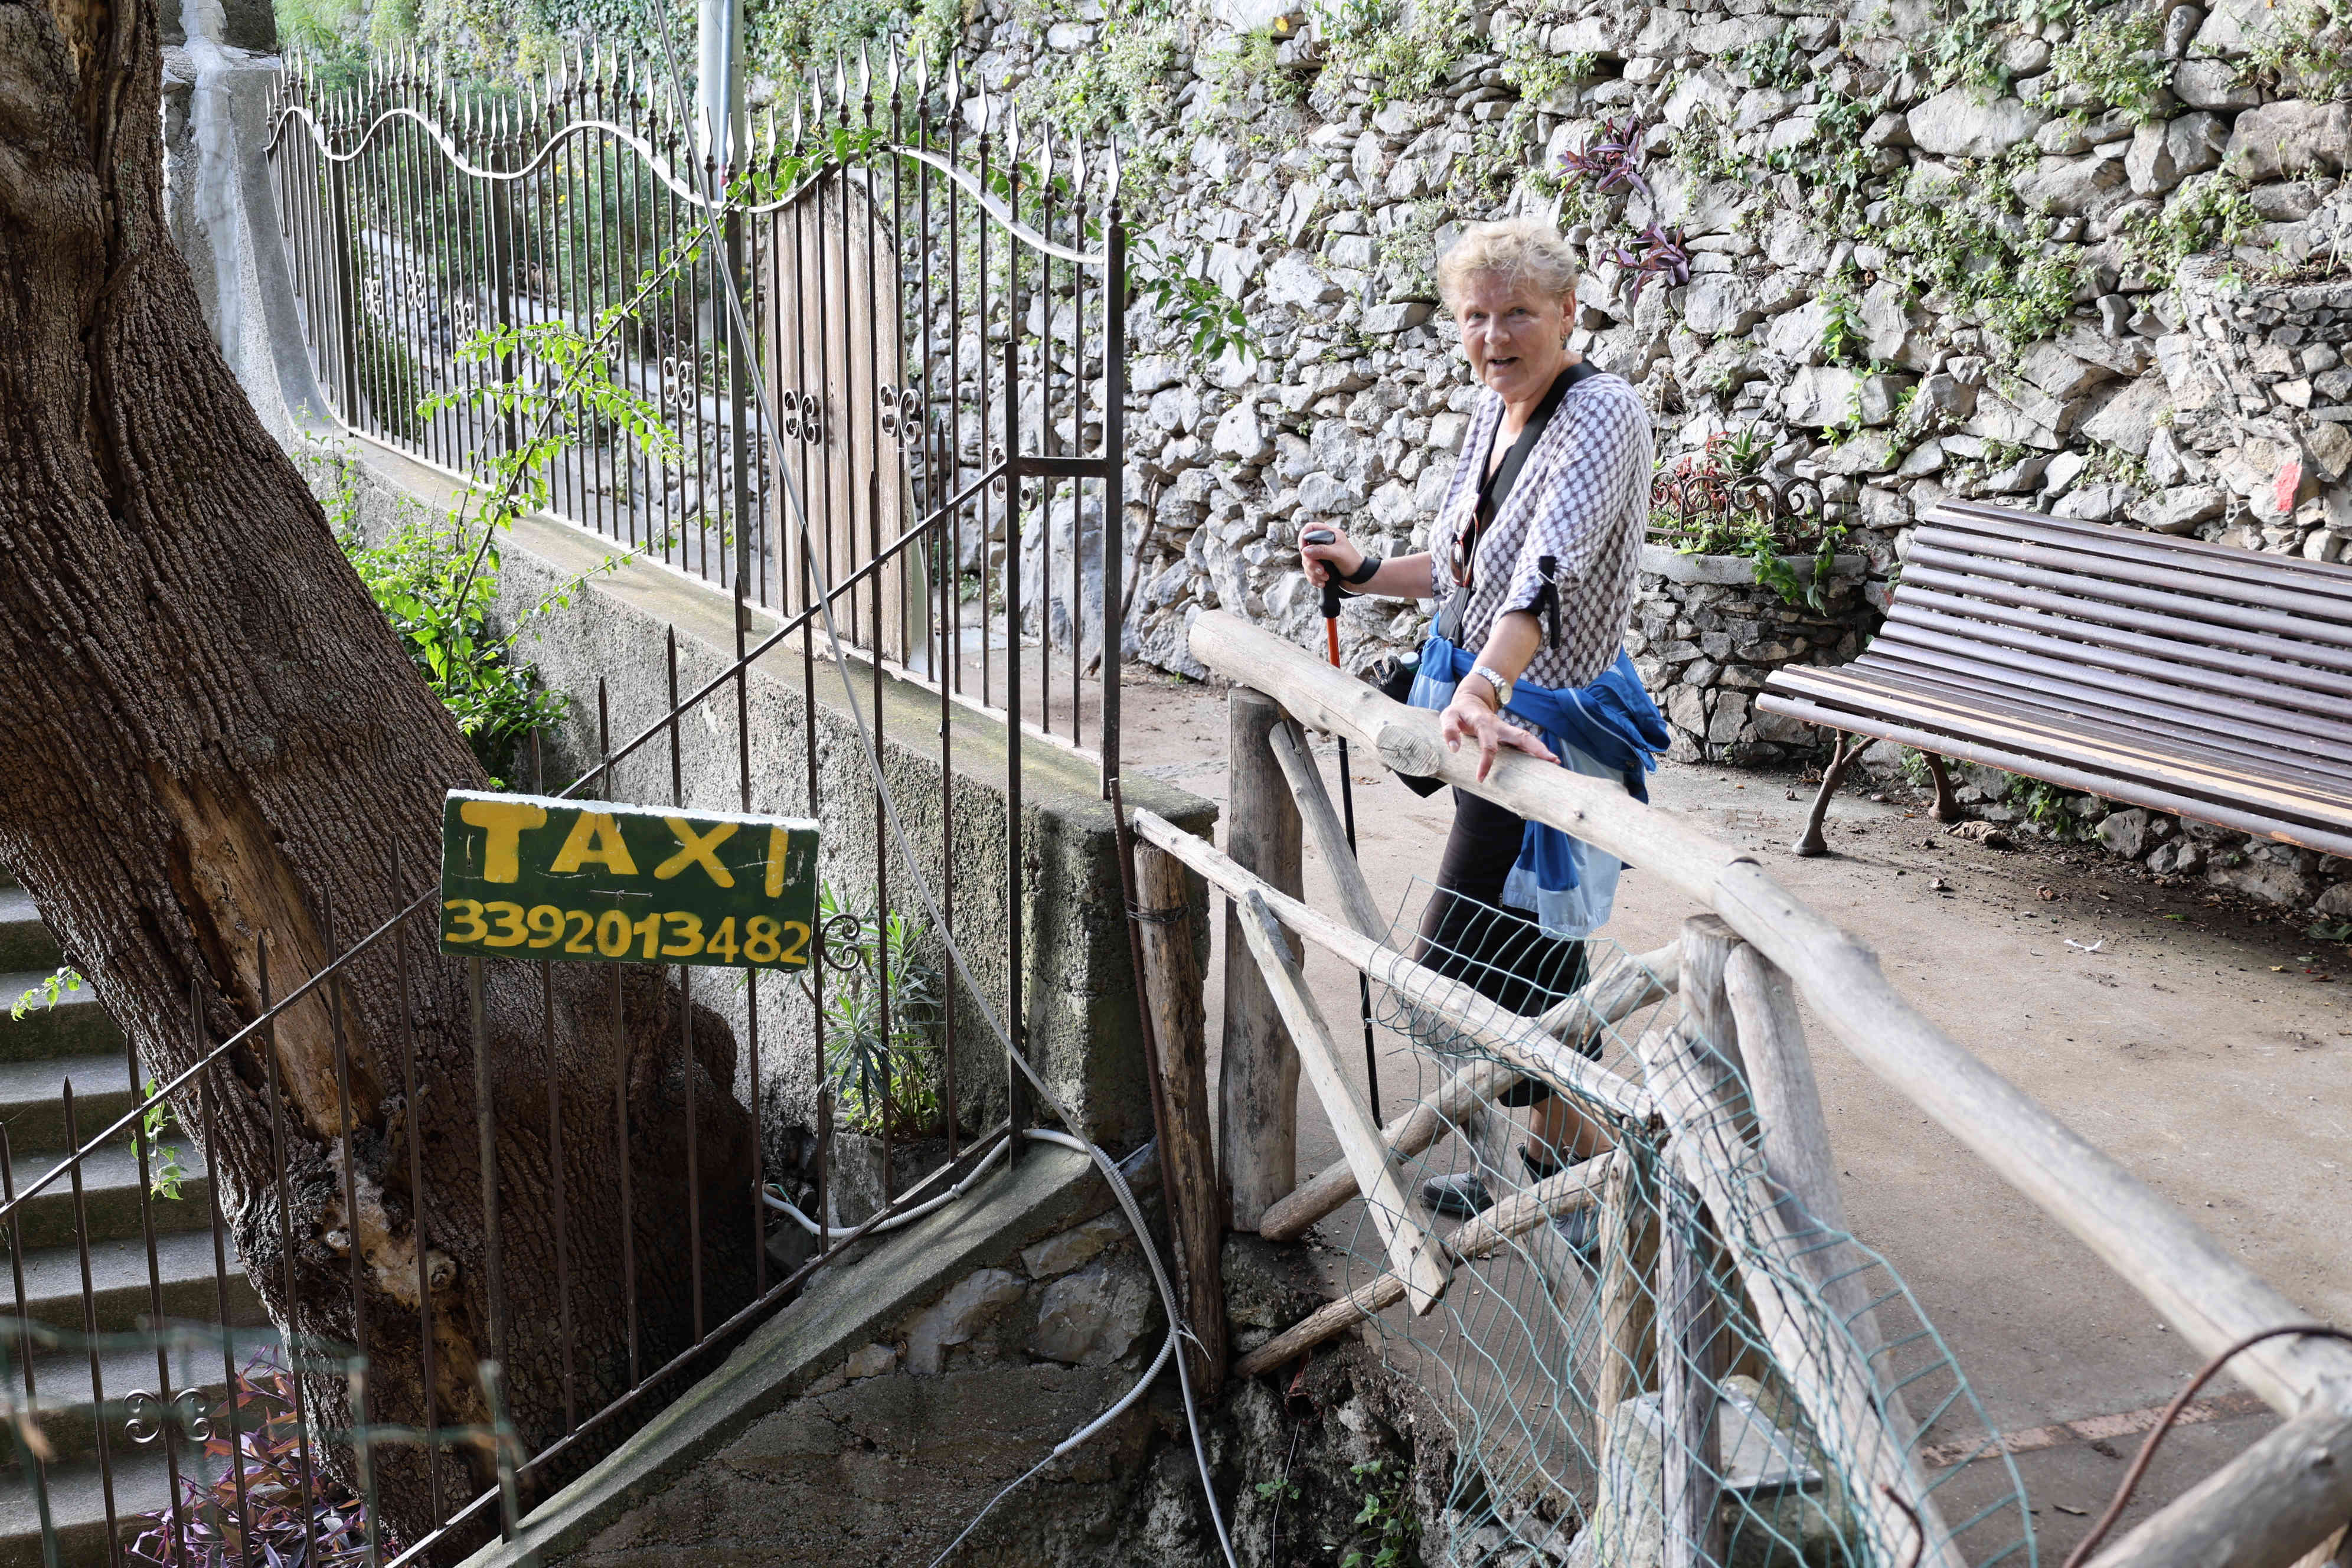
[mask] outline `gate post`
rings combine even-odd
[[[1297,1104],[1300,1063],[1276,1002],[1241,927],[1242,912],[1228,900],[1225,923],[1223,1054],[1220,1101],[1221,1165],[1234,1228],[1255,1231],[1265,1210],[1296,1186]],[[1228,781],[1225,850],[1241,867],[1293,898],[1302,893],[1302,823],[1271,747],[1271,732],[1286,716],[1274,700],[1246,688],[1235,688],[1229,696]],[[1286,936],[1296,954],[1297,939]]]
[[[1120,762],[1120,688],[1126,610],[1124,556],[1124,402],[1126,395],[1125,287],[1126,243],[1120,207],[1114,194],[1105,230],[1105,332],[1103,403],[1104,497],[1100,598],[1105,623],[1102,643],[1100,732],[1101,764],[1105,782],[1118,776]]]

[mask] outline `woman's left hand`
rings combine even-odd
[[[1441,737],[1450,751],[1458,752],[1465,741],[1475,743],[1479,751],[1478,782],[1486,781],[1499,750],[1513,750],[1549,763],[1559,759],[1533,734],[1509,723],[1486,701],[1458,688],[1441,715]]]

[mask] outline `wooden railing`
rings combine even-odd
[[[1234,1369],[1257,1373],[1401,1299],[1423,1311],[1446,1289],[1450,1266],[1549,1215],[1600,1200],[1606,1173],[1562,1173],[1439,1241],[1394,1168],[1432,1142],[1462,1106],[1527,1072],[1635,1121],[1659,1115],[1674,1129],[1676,1171],[1718,1215],[1757,1212],[1713,1188],[1738,1148],[1753,1148],[1810,1222],[1842,1231],[1843,1205],[1793,994],[1801,995],[1846,1047],[2098,1255],[2202,1355],[2215,1356],[2256,1335],[2311,1319],[2118,1163],[1958,1045],[1896,993],[1865,944],[1796,900],[1749,857],[1605,781],[1505,752],[1482,784],[1473,752],[1448,752],[1435,721],[1233,615],[1211,611],[1192,630],[1193,655],[1236,686],[1226,854],[1146,811],[1133,814],[1146,885],[1174,889],[1189,868],[1229,900],[1228,960],[1259,985],[1227,984],[1220,1173],[1235,1226],[1294,1237],[1360,1191],[1381,1234],[1391,1272],[1295,1327]],[[1581,993],[1531,1026],[1386,945],[1387,935],[1292,721],[1405,773],[1433,776],[1592,844],[1684,892],[1700,909],[1675,947],[1601,969]],[[2262,1568],[2295,1563],[2352,1519],[2352,1343],[2286,1333],[2241,1351],[2229,1369],[2287,1420],[2211,1477],[2105,1548],[2093,1568],[2192,1563]],[[1897,1506],[1921,1515],[1927,1562],[1958,1563],[1909,1455],[1916,1436],[1899,1399],[1872,1385],[1870,1314],[1832,1251],[1780,1233],[1769,1205],[1743,1240],[1755,1253],[1789,1262],[1854,1331],[1854,1345],[1799,1335],[1785,1277],[1759,1269],[1743,1279],[1755,1317],[1818,1433],[1833,1433],[1864,1511]],[[1301,938],[1442,1018],[1482,1055],[1426,1100],[1378,1127],[1343,1070],[1337,1041],[1299,977],[1291,939]],[[1672,989],[1681,991],[1685,1026],[1643,1042],[1643,1082],[1586,1059],[1584,1036]],[[1295,1089],[1302,1064],[1329,1118],[1345,1158],[1301,1184],[1295,1179]],[[1669,1445],[1667,1561],[1701,1562],[1713,1504],[1695,1477],[1675,1475]],[[1301,823],[1339,880],[1345,921],[1321,914],[1297,897]],[[1200,1044],[1181,1038],[1160,1042],[1170,1063],[1190,1063],[1198,1098]],[[1710,1044],[1740,1082],[1717,1083],[1688,1056]],[[1215,1275],[1198,1241],[1183,1260],[1196,1280]],[[1198,1211],[1213,1196],[1174,1194]],[[1908,1539],[1886,1520],[1878,1539]]]

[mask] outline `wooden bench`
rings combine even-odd
[[[1959,501],[1938,506],[1915,532],[1885,624],[1862,657],[1840,668],[1784,667],[1768,679],[1758,708],[1842,731],[1795,853],[1822,854],[1822,816],[1849,764],[1871,738],[1892,740],[1926,752],[1936,787],[1936,818],[1958,816],[1943,758],[1960,758],[2094,795],[2352,858],[2352,568]]]

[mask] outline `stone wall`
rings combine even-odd
[[[549,1501],[513,1541],[484,1548],[472,1568],[652,1568],[693,1552],[772,1562],[929,1563],[996,1495],[1131,1389],[1165,1334],[1159,1297],[1123,1214],[1083,1155],[1033,1143],[1013,1171],[991,1173],[968,1199],[816,1277],[804,1295],[751,1334],[742,1349],[614,1454]],[[1320,1353],[1296,1382],[1254,1379],[1202,1405],[1203,1444],[1239,1562],[1251,1568],[1337,1562],[1357,1539],[1355,1522],[1370,1485],[1352,1467],[1372,1461],[1420,1526],[1423,1562],[1447,1562],[1454,1455],[1446,1428],[1420,1390],[1360,1342]],[[954,1561],[1078,1568],[1202,1568],[1220,1563],[1174,1379],[1167,1376],[1093,1439],[1027,1480],[990,1515]],[[1322,1304],[1335,1289],[1303,1248],[1231,1237],[1223,1258],[1235,1339],[1251,1345]],[[1146,1159],[1129,1172],[1150,1224],[1159,1225],[1154,1165]]]
[[[1165,73],[1139,141],[1152,156],[1132,205],[1154,245],[1191,264],[1244,308],[1254,346],[1204,363],[1187,347],[1192,323],[1148,297],[1136,310],[1128,532],[1147,552],[1128,647],[1151,664],[1198,677],[1185,631],[1202,608],[1231,608],[1319,647],[1316,595],[1292,566],[1303,528],[1338,523],[1390,554],[1421,546],[1458,453],[1475,393],[1433,286],[1433,259],[1461,222],[1520,212],[1553,218],[1585,256],[1575,345],[1642,388],[1666,462],[1726,432],[1751,431],[1776,478],[1817,484],[1858,568],[1819,615],[1715,571],[1646,572],[1629,645],[1689,758],[1761,763],[1811,752],[1812,736],[1753,712],[1748,694],[1777,663],[1850,658],[1874,629],[1916,519],[1948,495],[2335,562],[2352,550],[2352,22],[2339,0],[2057,4],[2034,26],[1925,5],[1722,0],[1623,5],[1595,0],[1417,0],[1400,5],[1212,7],[1148,35],[1143,12],[1082,7],[1039,26],[1026,0],[989,0],[964,31],[979,83],[1047,113],[1084,115],[1105,70],[1160,37]],[[1418,607],[1354,600],[1343,617],[1345,657],[1358,668],[1423,635]],[[1641,272],[1645,237],[1676,243],[1689,277]],[[1629,131],[1641,152],[1604,191],[1608,141]]]
[[[2120,10],[2035,35],[1991,34],[1990,79],[1948,84],[1901,51],[1934,17],[1811,13],[1801,0],[1624,7],[1571,3],[1544,11],[1482,9],[1468,19],[1476,40],[1428,95],[1400,100],[1317,37],[1318,17],[1255,79],[1218,66],[1217,24],[1199,24],[1154,235],[1243,302],[1259,350],[1201,364],[1181,352],[1176,323],[1139,307],[1129,530],[1150,552],[1129,645],[1150,663],[1195,675],[1182,630],[1200,608],[1233,608],[1305,637],[1316,605],[1291,556],[1300,529],[1336,521],[1391,553],[1421,544],[1459,449],[1474,393],[1429,281],[1432,256],[1460,221],[1522,211],[1557,216],[1587,256],[1576,345],[1640,384],[1654,411],[1662,458],[1696,449],[1715,431],[1751,428],[1771,447],[1773,472],[1819,482],[1881,600],[1915,516],[1948,494],[2335,560],[2352,539],[2352,375],[2336,345],[2352,290],[2336,248],[2352,239],[2352,107],[2295,95],[2346,89],[2340,76],[2305,82],[2262,66],[2302,13],[2229,0],[2212,12],[2166,3],[2133,90],[2108,103],[2067,54],[2105,47]],[[982,80],[1049,98],[1060,56],[1016,26],[973,28]],[[1643,129],[1644,191],[1601,193],[1558,165],[1626,118]],[[1419,635],[1412,609],[1351,604],[1345,644],[1358,665]],[[1693,275],[1635,291],[1624,251],[1653,224],[1680,238]],[[1521,94],[1530,50],[1580,74],[1536,99]],[[1671,581],[1646,585],[1652,624],[1691,596]],[[1773,744],[1747,725],[1725,740],[1709,716],[1710,744]],[[1999,268],[2019,272],[2005,289],[1966,279]]]

